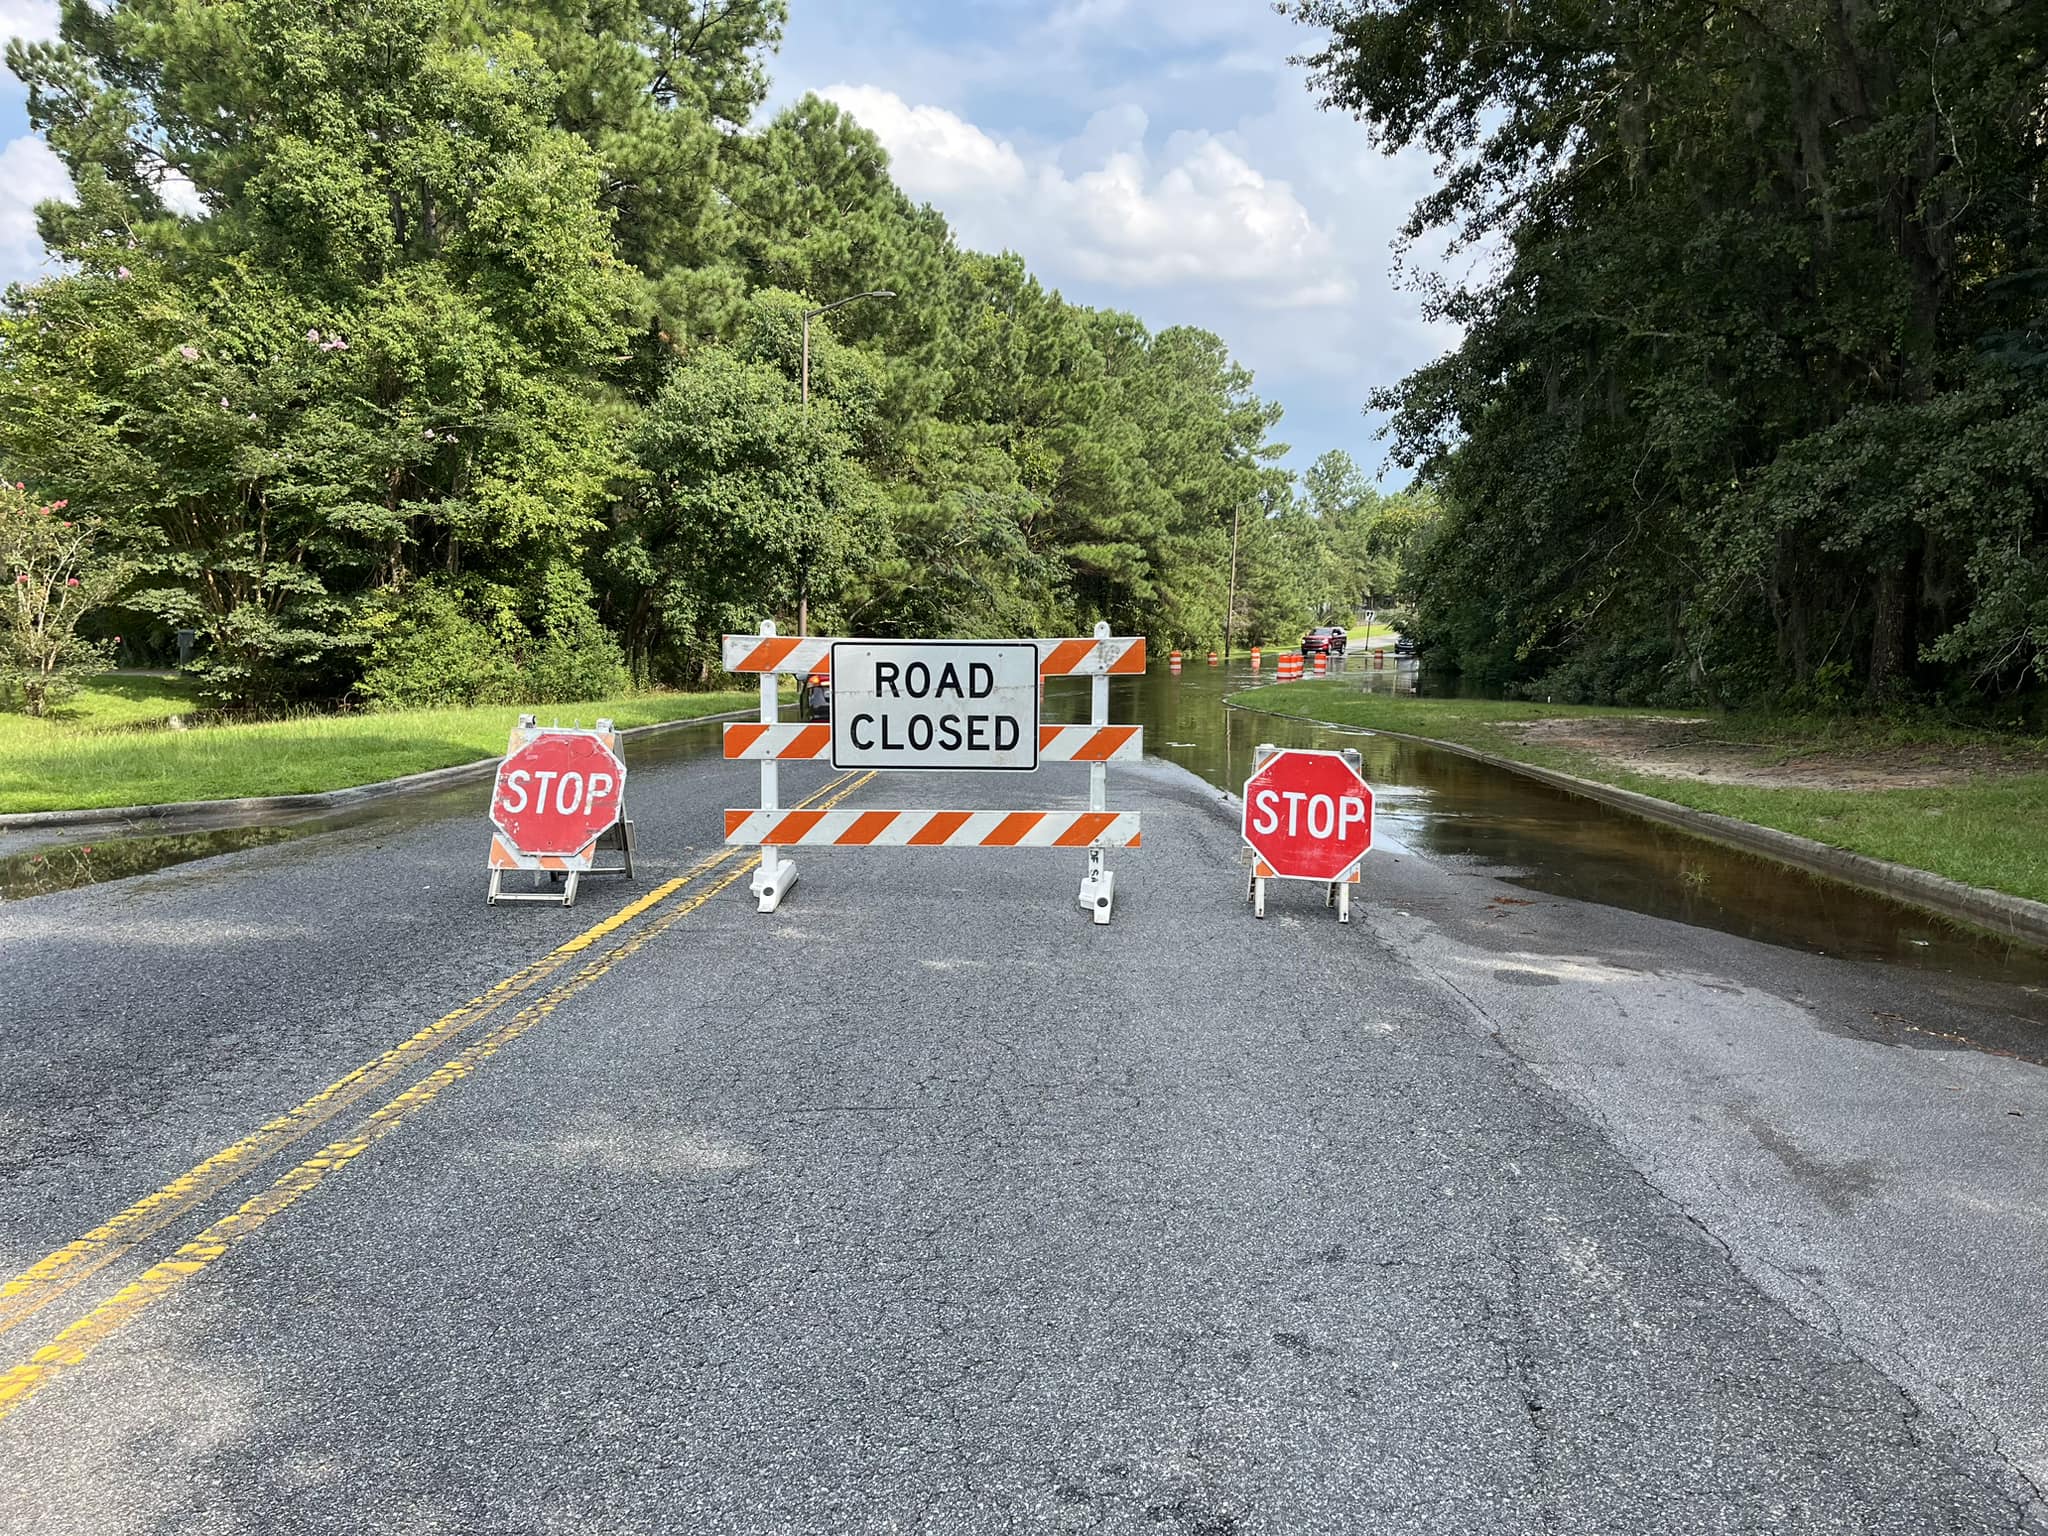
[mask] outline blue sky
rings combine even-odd
[[[965,245],[1018,250],[1041,279],[1077,301],[1129,309],[1155,327],[1186,323],[1215,330],[1256,374],[1260,393],[1287,408],[1279,433],[1297,469],[1328,447],[1343,447],[1375,472],[1385,451],[1360,407],[1369,391],[1440,353],[1456,336],[1422,319],[1418,294],[1393,274],[1393,234],[1430,177],[1422,157],[1382,158],[1347,117],[1318,110],[1290,54],[1309,51],[1317,38],[1255,0],[794,0],[769,110],[816,90],[845,106],[888,145],[899,185],[947,214]],[[20,83],[0,75],[0,283],[33,275],[42,259],[27,215],[35,200],[65,191],[62,169],[28,132]],[[55,0],[0,0],[0,34],[53,35]]]

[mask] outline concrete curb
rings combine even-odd
[[[493,756],[461,764],[337,790],[272,796],[178,802],[134,806],[0,814],[0,833],[26,830],[202,820],[211,823],[231,823],[243,817],[282,812],[307,812],[341,809],[391,796],[444,787],[485,777],[494,772],[502,757]],[[752,717],[754,712],[745,709],[621,729],[620,738],[629,739],[711,723]]]
[[[1234,704],[1246,712],[1414,742],[1533,778],[1548,785],[1730,846],[1854,885],[2006,937],[2048,947],[2048,903],[1972,886],[1932,873],[1846,850],[1800,836],[1519,761],[1480,749],[1411,733],[1353,726]]]

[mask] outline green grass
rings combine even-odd
[[[46,717],[37,720],[13,711],[0,712],[0,752],[15,741],[40,740],[54,732],[119,728],[158,721],[201,708],[194,686],[187,678],[111,673],[95,679],[75,696],[54,707]]]
[[[98,680],[57,717],[43,720],[0,714],[0,813],[116,806],[299,793],[349,787],[501,754],[521,706],[503,706],[340,715],[313,715],[262,723],[203,726],[181,731],[107,729],[189,710],[192,696],[175,680],[124,677]],[[602,715],[624,728],[742,709],[758,702],[758,689],[695,694],[645,693],[568,705],[526,706],[545,723],[590,725]]]
[[[1905,747],[1967,751],[1972,762],[2006,768],[1936,788],[1842,790],[1720,784],[1619,770],[1588,752],[1520,741],[1507,725],[1554,717],[1697,718],[1703,713],[1539,704],[1522,701],[1431,699],[1361,693],[1354,684],[1305,682],[1238,693],[1232,702],[1275,713],[1454,742],[1936,873],[1966,883],[2048,902],[2048,743],[1926,721],[1851,717],[1714,715],[1711,736],[1755,747],[1760,761],[1780,761],[1820,751],[1852,758]]]
[[[1371,625],[1361,625],[1353,627],[1348,631],[1348,642],[1355,645],[1362,644],[1373,638],[1396,638],[1397,632],[1392,626],[1376,622]]]

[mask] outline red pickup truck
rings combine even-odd
[[[1343,627],[1327,626],[1313,629],[1303,639],[1301,650],[1304,658],[1321,652],[1333,658],[1345,656],[1348,645],[1348,633]]]

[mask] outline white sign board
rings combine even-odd
[[[1035,770],[1039,763],[1039,654],[1035,645],[995,642],[837,641],[830,653],[832,760],[837,769]]]
[[[1376,617],[1376,609],[1368,608],[1363,611],[1363,623],[1368,629],[1374,624]]]

